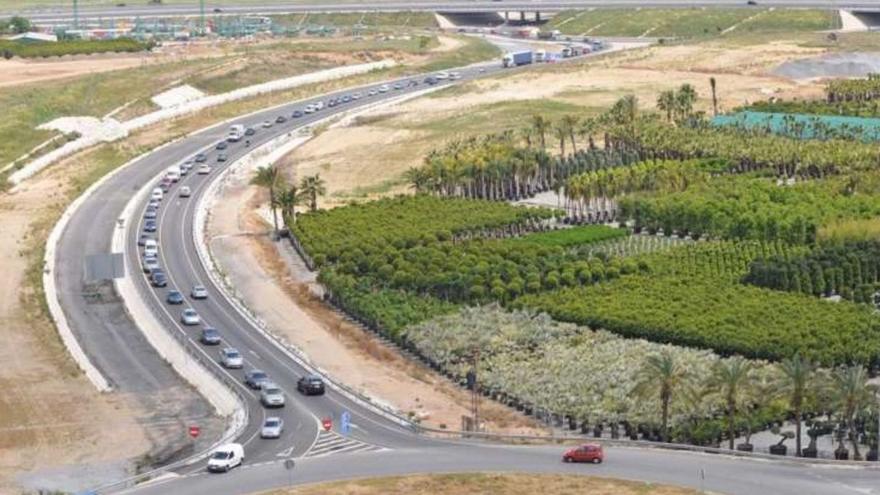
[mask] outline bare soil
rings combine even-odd
[[[429,495],[437,494],[452,495],[531,495],[535,493],[550,493],[558,495],[579,495],[587,493],[594,495],[685,495],[698,494],[696,490],[671,486],[590,476],[536,475],[484,473],[477,474],[422,475],[403,477],[379,478],[319,484],[292,489],[269,491],[265,495]]]
[[[469,395],[422,365],[406,359],[364,330],[347,322],[336,312],[317,299],[309,289],[308,282],[295,279],[279,256],[278,246],[268,238],[268,225],[256,211],[266,200],[261,191],[247,184],[249,177],[242,173],[225,186],[222,199],[214,207],[209,228],[212,252],[246,304],[260,316],[274,332],[305,352],[314,363],[342,382],[408,414],[422,418],[423,424],[438,428],[460,429],[462,415],[469,415]],[[524,434],[538,431],[531,421],[498,404],[483,400],[481,414],[490,430]]]

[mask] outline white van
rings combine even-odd
[[[150,196],[151,200],[161,201],[163,197],[163,193],[162,189],[157,187],[153,189]]]
[[[144,244],[144,256],[154,256],[158,255],[158,242],[154,239],[147,239]]]
[[[209,458],[207,466],[208,471],[213,472],[226,472],[233,468],[241,465],[244,459],[243,445],[236,443],[231,443],[220,446],[213,452]]]
[[[176,182],[180,180],[182,174],[181,169],[178,165],[173,165],[167,168],[166,177],[173,182]]]
[[[318,102],[314,104],[315,111],[316,110],[322,110],[325,106],[323,101],[318,101]]]
[[[227,138],[227,141],[232,142],[236,142],[240,140],[245,134],[245,128],[242,124],[231,125]]]

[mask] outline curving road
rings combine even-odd
[[[597,8],[656,7],[680,8],[691,7],[749,7],[744,0],[616,0],[612,2],[597,0],[426,0],[411,2],[402,2],[397,0],[320,2],[305,1],[301,2],[255,4],[251,5],[228,5],[206,2],[208,15],[285,14],[311,12],[384,12],[405,11],[454,12],[458,13],[508,11],[551,12],[572,9]],[[123,1],[124,6],[80,7],[79,19],[84,20],[195,16],[200,14],[198,2],[193,2],[189,5],[146,5]],[[880,11],[880,5],[870,0],[757,0],[761,7],[819,8],[867,11]],[[0,12],[0,16],[19,14],[25,15],[40,25],[73,21],[73,9],[66,8],[34,9],[9,9],[5,12]]]
[[[165,168],[204,150],[214,170],[208,175],[189,174],[170,190],[160,209],[158,220],[161,262],[169,276],[169,284],[187,294],[196,282],[208,286],[209,299],[185,302],[199,311],[204,323],[219,329],[226,345],[237,347],[245,357],[245,369],[256,367],[264,370],[286,391],[287,407],[270,413],[260,406],[255,392],[237,384],[248,405],[250,422],[238,441],[246,445],[246,466],[225,475],[206,475],[203,462],[173,473],[169,479],[132,490],[141,493],[207,493],[236,494],[285,485],[355,477],[424,472],[497,471],[592,473],[699,487],[732,494],[879,494],[880,474],[877,470],[820,467],[643,449],[609,448],[609,461],[601,466],[572,466],[559,463],[559,447],[515,447],[440,440],[418,435],[372,409],[331,390],[323,397],[303,397],[296,393],[295,381],[306,372],[280,347],[257,330],[220,295],[197,256],[193,224],[199,200],[212,180],[247,150],[243,142],[229,145],[227,162],[217,163],[213,145],[225,137],[229,123],[218,125],[143,157],[111,177],[75,212],[59,242],[56,274],[61,302],[85,351],[122,391],[134,391],[145,382],[159,390],[176,379],[146,343],[118,301],[106,300],[99,311],[83,295],[82,256],[107,252],[121,212],[139,189],[154,182]],[[163,301],[168,289],[152,289],[140,270],[136,238],[140,231],[140,218],[122,220],[137,223],[126,244],[126,270],[136,281],[140,294],[167,329],[186,341],[205,365],[241,384],[242,370],[224,370],[217,362],[217,346],[203,346],[197,341],[199,327],[185,327],[179,323],[180,306],[170,306]],[[329,115],[423,88],[425,84],[382,93],[264,129],[260,123],[317,101],[354,92],[350,90],[290,104],[236,120],[257,130],[252,147]],[[283,416],[286,432],[280,440],[260,440],[257,429],[268,414]],[[321,431],[318,418],[330,416],[338,419],[344,410],[351,413],[353,428],[349,435]],[[460,70],[464,80],[501,70],[496,63]],[[286,472],[280,460],[297,457],[295,471]],[[178,198],[177,191],[184,184],[194,191],[190,198]],[[357,89],[364,95],[379,84]],[[104,304],[115,308],[110,319]],[[193,391],[189,400],[198,401]],[[419,82],[424,76],[412,76]]]

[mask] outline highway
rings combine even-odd
[[[572,9],[644,7],[666,8],[707,7],[736,7],[749,8],[745,0],[616,0],[612,2],[597,0],[424,0],[410,2],[403,2],[396,0],[380,0],[372,2],[316,2],[307,0],[303,2],[268,2],[264,4],[242,5],[207,4],[206,11],[207,15],[276,14],[288,14],[310,12],[382,12],[409,11],[454,12],[459,13],[504,11],[553,12]],[[200,15],[198,2],[187,5],[145,5],[141,2],[123,2],[126,6],[80,7],[79,20],[148,18],[155,17],[182,17]],[[880,11],[880,5],[874,0],[845,0],[839,1],[817,0],[757,0],[760,7],[822,8],[868,11]],[[22,14],[39,24],[50,24],[73,21],[73,10],[65,4],[64,8],[42,9],[38,10],[16,9],[7,10],[0,15]]]
[[[177,471],[160,484],[141,486],[131,491],[139,493],[217,493],[240,494],[284,485],[356,477],[424,472],[497,471],[593,473],[706,488],[723,494],[878,494],[880,475],[877,470],[817,467],[646,449],[609,448],[609,461],[601,466],[571,466],[560,463],[560,447],[511,447],[437,439],[422,435],[331,389],[322,397],[304,397],[296,392],[296,382],[307,371],[234,309],[211,282],[197,254],[193,224],[199,200],[219,173],[247,152],[244,140],[229,145],[227,162],[218,162],[214,144],[225,139],[230,123],[218,125],[145,156],[112,176],[75,212],[59,241],[56,276],[61,302],[86,353],[122,392],[136,392],[145,383],[159,391],[178,379],[150,348],[119,301],[109,297],[98,305],[86,298],[83,287],[83,256],[107,252],[119,221],[138,227],[130,229],[125,256],[127,276],[134,278],[141,296],[169,331],[179,335],[206,366],[227,376],[245,398],[250,420],[238,441],[245,445],[246,465],[224,475],[206,475],[203,461]],[[161,263],[169,276],[169,288],[152,288],[140,268],[137,242],[146,200],[139,205],[136,218],[120,218],[127,204],[142,187],[156,184],[163,170],[200,152],[204,151],[213,172],[201,176],[192,171],[170,190],[159,209],[158,226]],[[355,92],[351,89],[289,104],[232,121],[256,129],[251,147],[338,113],[425,88],[424,75],[400,79],[405,88],[366,96],[379,83],[356,89],[365,96],[358,100],[266,128],[260,124],[292,113],[310,103]],[[235,346],[245,357],[245,370],[256,367],[265,371],[285,391],[287,406],[269,412],[259,404],[257,393],[242,385],[243,370],[226,370],[218,364],[218,347]],[[182,308],[195,307],[205,324],[219,329],[224,341],[221,346],[204,346],[197,341],[200,327],[184,327],[178,318]],[[257,433],[264,417],[280,415],[286,423],[284,436],[277,440],[262,440]],[[319,418],[334,417],[337,423],[344,410],[352,415],[352,429],[349,435],[322,431]],[[463,81],[503,70],[496,62],[460,70]],[[183,307],[166,304],[165,297],[171,286],[188,296]],[[188,298],[193,284],[207,285],[209,298],[197,301]],[[206,406],[191,389],[190,396],[179,398],[205,414]],[[180,198],[177,192],[183,184],[192,188],[192,197]],[[281,461],[294,458],[297,464],[293,472],[286,472]],[[700,468],[709,473],[705,480],[700,478]]]

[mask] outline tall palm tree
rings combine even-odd
[[[657,106],[658,110],[665,112],[667,121],[672,122],[676,107],[676,94],[674,90],[667,90],[660,93],[657,100]]]
[[[791,357],[783,360],[779,366],[781,373],[778,385],[779,391],[788,398],[790,406],[795,417],[796,425],[796,455],[801,457],[802,451],[801,447],[802,425],[802,409],[805,398],[814,380],[815,365],[798,353]]]
[[[403,173],[404,178],[414,190],[418,194],[425,192],[428,188],[430,180],[430,177],[426,169],[419,167],[412,167]]]
[[[572,152],[577,154],[577,148],[576,144],[575,135],[579,122],[578,116],[573,115],[569,114],[563,116],[560,123],[563,128],[567,131],[572,147]]]
[[[535,132],[540,138],[541,145],[542,149],[546,149],[546,134],[549,129],[551,125],[549,121],[540,115],[532,115],[532,126]]]
[[[853,460],[862,460],[858,447],[858,436],[855,426],[855,415],[870,404],[874,387],[868,385],[868,376],[865,368],[860,365],[852,365],[836,370],[832,375],[832,386],[831,395],[833,403],[847,425],[848,434],[853,448]]]
[[[691,116],[693,112],[693,106],[697,98],[697,94],[692,85],[685,83],[679,89],[676,94],[676,101],[681,120],[684,120]]]
[[[302,189],[302,193],[308,198],[310,210],[313,211],[317,211],[317,197],[322,196],[326,194],[326,188],[323,180],[318,173],[313,176],[307,176],[303,178],[300,185],[300,189]]]
[[[748,389],[752,376],[752,364],[740,356],[730,358],[717,361],[713,367],[713,372],[708,382],[711,389],[721,395],[726,405],[726,410],[728,423],[729,449],[734,450],[735,434],[735,418],[738,407]]]
[[[662,441],[668,442],[668,424],[670,403],[676,390],[680,387],[686,386],[690,377],[685,367],[675,357],[671,352],[666,351],[646,357],[637,375],[637,383],[633,393],[643,396],[659,393],[661,408]]]
[[[713,112],[713,116],[717,116],[718,112],[716,85],[717,83],[715,77],[710,77],[709,80],[712,94]]]
[[[280,175],[277,167],[270,165],[271,166],[259,167],[256,171],[250,182],[251,184],[267,188],[270,195],[270,207],[272,212],[274,229],[276,233],[278,230],[277,209],[277,204],[275,196],[276,188],[280,180]]]
[[[287,189],[283,188],[279,190],[276,196],[277,206],[281,209],[283,218],[288,218],[292,224],[296,222],[296,214],[295,209],[296,205],[300,204],[304,198],[300,192],[296,185],[290,185]]]
[[[563,123],[554,126],[553,129],[554,136],[559,140],[560,148],[560,156],[563,157],[565,156],[565,142],[568,137],[568,132]]]
[[[596,148],[593,136],[597,130],[599,126],[598,120],[595,118],[589,118],[589,117],[582,120],[577,130],[578,135],[583,138],[586,138],[587,142],[587,147],[592,150]]]

